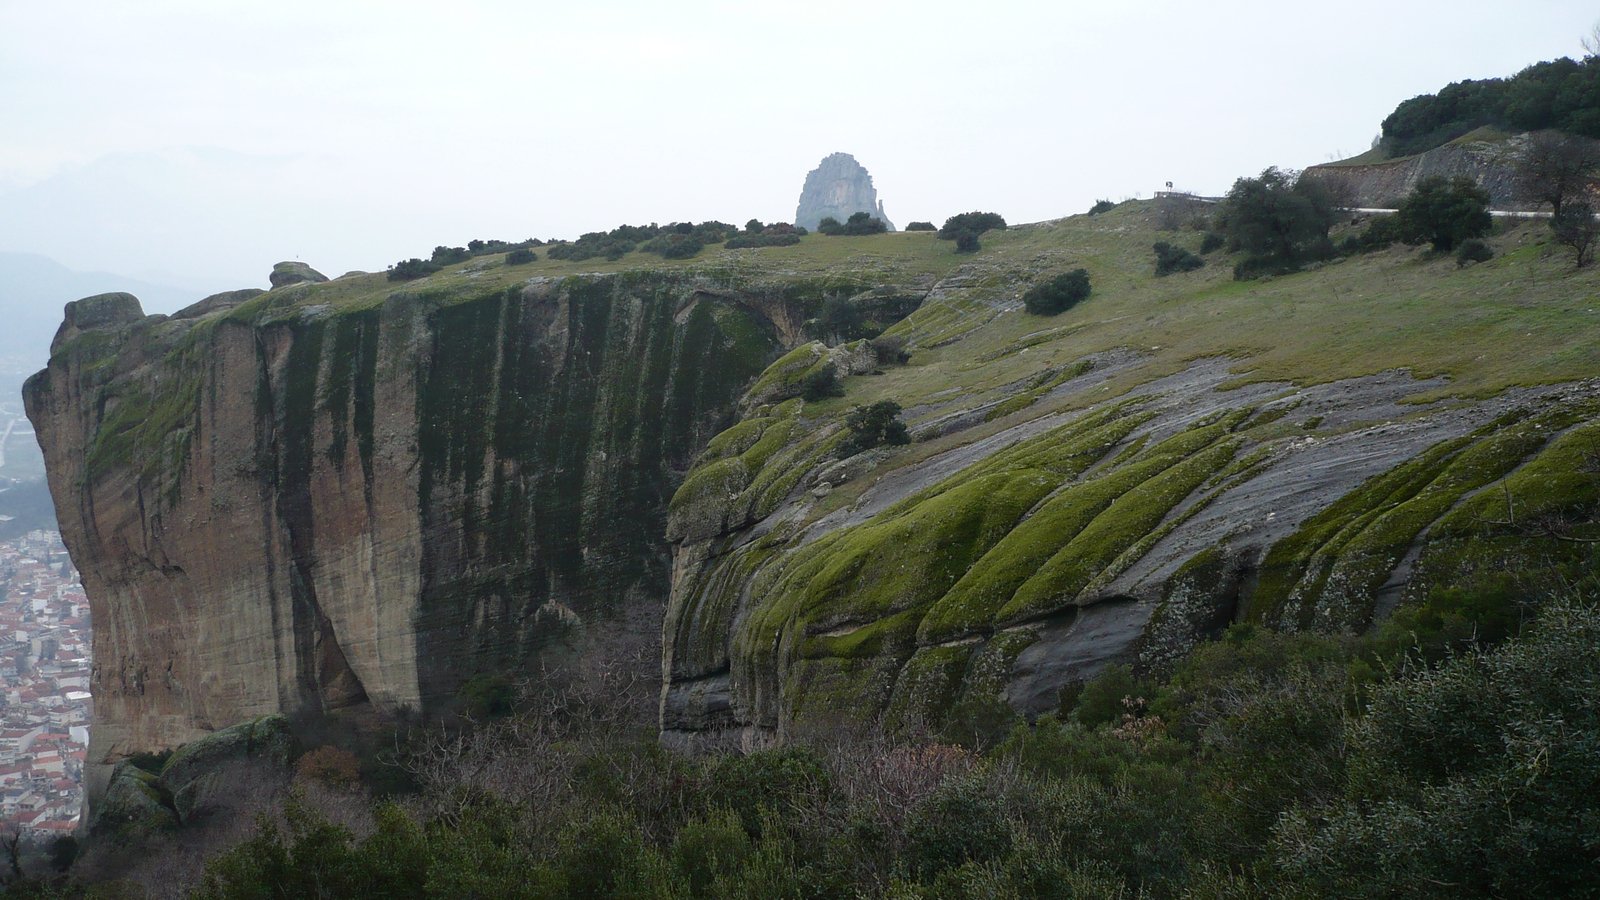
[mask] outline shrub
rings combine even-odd
[[[848,221],[841,225],[831,217],[823,219],[818,229],[824,234],[835,236],[857,236],[887,232],[887,227],[883,221],[865,212],[856,212],[849,217]]]
[[[705,247],[705,242],[693,233],[672,232],[655,237],[639,247],[640,251],[658,254],[666,259],[687,259],[696,255]]]
[[[924,221],[914,221],[907,224],[905,228],[906,232],[921,231],[937,231],[936,227],[930,222]]]
[[[504,717],[512,712],[516,694],[515,686],[509,677],[502,675],[477,674],[471,677],[459,688],[458,694],[469,714],[479,719]]]
[[[1213,231],[1207,231],[1203,237],[1199,252],[1203,255],[1207,255],[1223,247],[1227,242],[1225,237],[1220,233]]]
[[[844,396],[845,391],[838,379],[835,368],[831,365],[825,365],[815,371],[808,374],[802,379],[800,387],[800,396],[807,401],[818,401],[832,397]]]
[[[441,266],[467,261],[473,255],[464,247],[449,247],[440,245],[433,249],[430,261]]]
[[[1204,266],[1204,259],[1184,248],[1176,247],[1166,242],[1157,242],[1152,246],[1156,255],[1155,272],[1156,276],[1165,276],[1173,273],[1191,271]]]
[[[895,401],[885,400],[870,405],[854,407],[845,420],[850,435],[840,446],[840,456],[848,456],[881,445],[901,445],[909,443],[910,439],[905,424],[897,418],[902,408]]]
[[[813,752],[798,746],[719,757],[710,767],[706,781],[705,801],[712,808],[720,807],[732,810],[750,835],[759,836],[763,809],[768,807],[783,817],[804,806],[807,801],[827,795],[831,780],[822,760]]]
[[[761,232],[765,227],[759,219],[753,218],[748,220],[744,227],[744,232],[748,234],[755,234]]]
[[[1238,178],[1218,211],[1218,225],[1236,248],[1246,253],[1249,258],[1235,269],[1235,278],[1245,278],[1260,274],[1296,271],[1303,262],[1331,255],[1332,248],[1327,235],[1336,215],[1334,201],[1320,183],[1302,178],[1270,166],[1258,178]]]
[[[1004,230],[1007,226],[1004,218],[995,213],[974,211],[949,217],[937,233],[940,239],[955,240],[962,234],[968,233],[977,236],[989,230]]]
[[[981,247],[978,237],[975,233],[969,232],[962,232],[955,237],[955,248],[957,253],[976,253]]]
[[[509,266],[521,265],[531,263],[537,260],[537,255],[533,250],[525,248],[519,248],[506,254],[505,259],[505,264]]]
[[[1560,212],[1554,215],[1550,222],[1554,238],[1560,244],[1573,250],[1575,266],[1580,269],[1590,262],[1593,250],[1600,238],[1600,222],[1595,219],[1595,210],[1587,201],[1570,200],[1562,205]]]
[[[1456,260],[1458,267],[1463,267],[1469,263],[1484,262],[1493,258],[1493,251],[1484,241],[1477,239],[1471,239],[1461,243],[1457,249]]]
[[[869,342],[869,346],[873,351],[878,362],[885,365],[894,364],[903,364],[909,360],[910,354],[906,347],[907,343],[905,338],[895,335],[887,335],[874,338]]]
[[[1112,210],[1117,204],[1107,199],[1098,199],[1088,211],[1088,215],[1093,216]]]
[[[1087,298],[1092,291],[1089,276],[1085,269],[1080,268],[1057,276],[1029,289],[1023,296],[1024,305],[1028,312],[1037,315],[1055,315],[1068,309]]]
[[[742,235],[728,239],[724,245],[726,249],[742,249],[784,246],[791,246],[800,243],[800,235],[790,232],[770,234],[766,233]]]
[[[421,278],[439,271],[443,267],[435,263],[417,258],[411,258],[397,263],[388,270],[387,279],[391,281],[406,281]]]
[[[1401,239],[1413,245],[1431,241],[1433,252],[1447,253],[1462,241],[1487,235],[1493,223],[1488,210],[1489,195],[1470,178],[1459,176],[1451,179],[1435,176],[1421,180],[1413,192],[1402,201],[1398,210],[1396,226]]]
[[[911,810],[906,827],[906,855],[909,866],[920,878],[927,879],[970,862],[984,863],[1004,857],[1011,848],[1011,833],[1005,804],[980,777],[965,777],[944,783]]]
[[[339,789],[349,789],[357,786],[360,781],[360,762],[354,753],[331,745],[324,745],[302,755],[295,763],[296,779],[313,781]]]

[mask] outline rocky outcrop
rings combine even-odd
[[[811,344],[775,362],[751,390],[744,421],[713,440],[673,499],[667,532],[676,545],[664,645],[663,735],[671,744],[757,743],[811,726],[844,722],[938,729],[950,716],[997,708],[1030,716],[1056,711],[1075,686],[1114,662],[1160,671],[1235,621],[1258,622],[1278,629],[1360,632],[1404,602],[1496,589],[1511,572],[1583,571],[1585,548],[1514,522],[1588,520],[1600,481],[1573,471],[1573,460],[1600,455],[1600,382],[1512,390],[1492,399],[1407,402],[1444,384],[1395,371],[1304,387],[1282,382],[1238,383],[1229,360],[1209,359],[1107,396],[1144,363],[1140,353],[1112,350],[1013,386],[1025,403],[1063,401],[1073,411],[1036,416],[936,452],[876,450],[839,460],[840,416],[767,392],[825,363],[824,349]],[[961,271],[935,287],[928,302],[891,332],[924,347],[949,343],[949,307],[984,310],[983,280]],[[946,390],[909,412],[913,428],[931,439],[981,427],[1012,408],[969,406]]]
[[[285,261],[275,264],[269,276],[271,287],[276,288],[305,283],[321,283],[329,280],[326,276],[314,269],[304,262],[294,261]]]
[[[50,362],[25,388],[28,413],[40,436],[63,535],[81,572],[94,614],[94,719],[87,784],[92,804],[104,795],[113,763],[131,753],[180,746],[242,720],[271,714],[328,715],[448,710],[460,683],[476,674],[531,671],[576,649],[594,655],[636,653],[655,645],[669,584],[664,505],[696,451],[729,422],[737,396],[781,348],[779,332],[804,319],[780,293],[707,286],[690,275],[634,273],[486,286],[465,277],[456,291],[391,292],[374,276],[375,300],[342,306],[321,302],[310,283],[218,299],[174,318],[143,315],[131,295],[107,295],[70,304]]]
[[[1516,161],[1528,140],[1524,134],[1509,139],[1477,140],[1468,137],[1414,156],[1368,163],[1338,163],[1308,167],[1303,175],[1327,186],[1344,207],[1392,209],[1425,178],[1463,176],[1472,179],[1490,194],[1492,208],[1507,210],[1533,210],[1539,207],[1538,201],[1529,198],[1516,170]]]
[[[878,199],[870,174],[850,154],[837,152],[826,157],[806,176],[793,224],[815,231],[823,218],[830,217],[844,223],[854,213],[865,212],[883,221],[889,231],[896,229],[884,211],[882,201]]]

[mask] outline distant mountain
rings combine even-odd
[[[50,341],[61,322],[64,303],[90,295],[112,291],[126,291],[139,297],[147,312],[173,311],[199,298],[195,291],[153,283],[105,272],[84,272],[72,270],[49,258],[35,254],[0,252],[0,318],[7,326],[0,329],[0,371],[11,375],[26,374],[43,367],[48,360]]]

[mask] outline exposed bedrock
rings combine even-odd
[[[664,538],[666,501],[697,450],[730,422],[739,393],[793,340],[805,312],[784,292],[713,290],[686,275],[636,274],[535,281],[473,295],[394,292],[380,302],[325,304],[313,283],[217,296],[175,317],[143,316],[134,297],[113,294],[70,304],[48,368],[28,381],[26,403],[44,449],[61,527],[90,597],[95,626],[90,798],[101,795],[112,763],[132,752],[176,747],[227,725],[264,715],[444,709],[468,677],[536,671],[546,654],[575,650],[599,658],[657,647],[671,559]]]
[[[1157,671],[1236,621],[1255,621],[1278,628],[1352,632],[1367,629],[1396,606],[1530,568],[1581,564],[1583,549],[1525,523],[1593,518],[1600,480],[1576,461],[1600,456],[1600,383],[1511,390],[1493,399],[1415,403],[1407,399],[1444,385],[1397,371],[1304,387],[1268,381],[1239,385],[1230,360],[1202,360],[1115,397],[1013,425],[931,455],[870,451],[843,465],[833,459],[839,426],[808,420],[800,400],[762,408],[713,442],[674,499],[668,533],[677,543],[666,629],[662,724],[668,742],[758,741],[816,721],[937,726],[952,714],[1002,705],[1029,716],[1055,711],[1074,686],[1114,662]],[[1050,392],[1055,399],[1100,397],[1105,376],[1139,365],[1139,355],[1119,350],[1092,361]],[[982,424],[984,416],[956,415],[958,403],[920,407],[912,427],[937,436]],[[864,486],[847,505],[828,504],[829,491],[850,480]],[[1517,521],[1507,521],[1506,496],[1514,497]]]

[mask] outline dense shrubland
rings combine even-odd
[[[808,730],[784,746],[743,754],[676,755],[656,745],[648,712],[654,686],[609,672],[583,680],[520,686],[514,709],[453,730],[417,733],[391,757],[412,788],[380,798],[348,785],[353,763],[328,750],[301,764],[297,792],[262,816],[253,835],[211,859],[196,896],[627,897],[1449,896],[1588,896],[1596,894],[1594,826],[1600,811],[1600,611],[1592,582],[1540,603],[1463,599],[1451,615],[1486,619],[1482,630],[1405,610],[1373,637],[1288,635],[1240,624],[1163,673],[1114,668],[1063,698],[1060,711],[1027,725],[1001,707],[956,709],[893,733]]]

